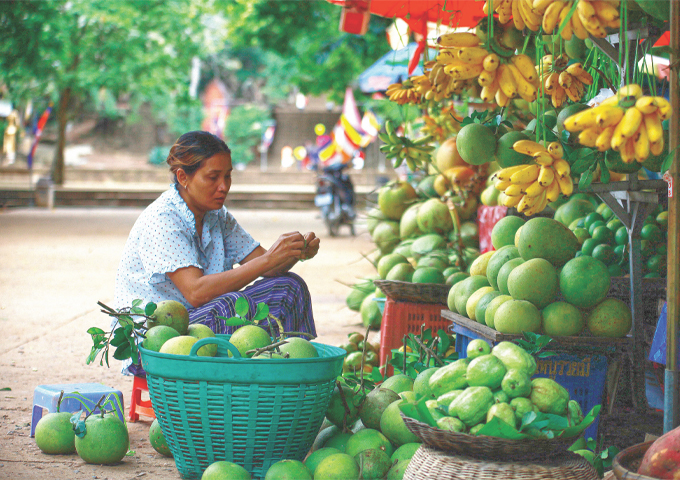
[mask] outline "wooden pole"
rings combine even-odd
[[[679,117],[680,109],[678,90],[678,61],[680,61],[680,1],[670,1],[670,47],[671,47],[669,80],[670,86],[670,99],[672,115],[669,122],[669,151],[674,153],[674,159],[669,171],[669,206],[667,270],[667,338],[664,405],[664,433],[677,427],[679,423],[678,406],[678,367],[677,363],[678,327],[679,313],[678,308],[678,289],[680,285],[680,266],[677,261],[680,257],[680,221],[678,217],[678,191],[679,173],[678,162],[680,156],[677,149],[679,143],[680,129]]]

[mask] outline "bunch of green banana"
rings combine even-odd
[[[379,137],[385,144],[379,147],[380,151],[384,153],[388,159],[393,159],[393,167],[398,168],[405,161],[411,171],[415,171],[419,168],[425,168],[431,161],[431,153],[435,147],[429,144],[433,141],[433,136],[429,135],[412,140],[404,136],[398,135],[391,121],[387,120],[385,123],[385,133],[380,133]]]

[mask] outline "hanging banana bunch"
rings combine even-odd
[[[473,33],[465,32],[456,32],[440,36],[437,41],[441,48],[436,60],[439,64],[444,65],[443,71],[455,79],[466,80],[477,78],[477,82],[481,88],[480,98],[486,102],[496,102],[500,107],[508,106],[510,99],[518,96],[528,102],[536,100],[538,92],[538,75],[532,60],[526,54],[514,55],[514,50],[508,49],[501,46],[493,39],[488,39],[484,45],[478,36]]]
[[[578,141],[584,146],[596,148],[600,151],[611,149],[619,152],[624,163],[643,162],[651,155],[659,156],[663,151],[664,143],[662,121],[670,118],[672,112],[670,103],[664,98],[659,96],[644,96],[641,87],[635,84],[630,84],[620,88],[615,95],[606,99],[597,106],[582,111],[567,118],[564,123],[564,128],[570,132],[579,132]]]
[[[573,102],[577,102],[582,99],[587,90],[587,86],[593,84],[593,78],[583,67],[582,63],[575,63],[568,65],[569,60],[565,53],[559,56],[546,55],[542,58],[539,67],[541,82],[545,89],[545,93],[551,97],[552,104],[556,109],[564,104],[567,98]]]
[[[459,94],[474,84],[472,79],[458,80],[444,72],[444,65],[432,60],[424,63],[424,74],[416,77],[410,78],[416,86],[415,90],[426,100],[432,100],[439,102],[454,95]]]
[[[540,144],[529,140],[521,140],[513,143],[513,149],[520,153],[532,156],[535,163],[519,165],[505,168],[495,173],[496,180],[495,187],[505,194],[504,206],[514,207],[521,213],[530,216],[542,211],[548,203],[556,201],[560,194],[568,197],[573,193],[573,187],[570,164],[563,158],[564,151],[559,141],[548,144],[547,148]]]
[[[398,83],[392,84],[387,88],[386,93],[390,100],[400,105],[403,105],[407,103],[416,104],[420,102],[421,96],[416,90],[417,85],[414,84],[411,79],[407,79],[402,83]]]
[[[379,138],[385,143],[379,147],[380,151],[384,153],[388,159],[393,159],[393,164],[394,168],[398,168],[404,161],[411,171],[415,171],[419,168],[425,168],[431,161],[431,153],[435,147],[429,144],[433,141],[433,137],[429,135],[413,140],[406,137],[398,135],[391,121],[387,120],[385,123],[385,133],[380,133]]]
[[[448,106],[443,108],[439,113],[426,114],[422,117],[424,124],[420,131],[426,136],[432,136],[433,140],[441,144],[448,138],[454,135],[461,129],[460,122],[456,116],[453,106]]]
[[[542,15],[541,25],[544,33],[551,34],[557,29],[561,29],[560,36],[566,40],[570,40],[574,34],[581,40],[585,40],[590,34],[597,38],[603,38],[607,36],[606,28],[618,29],[620,25],[619,0],[576,0],[575,10],[567,22],[567,17],[574,5],[575,1],[549,0],[533,0],[533,8]]]

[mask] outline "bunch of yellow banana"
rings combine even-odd
[[[520,153],[532,156],[535,163],[514,166],[505,168],[495,173],[496,180],[495,187],[505,194],[504,205],[508,207],[514,207],[521,213],[530,216],[542,211],[548,203],[556,200],[562,194],[568,197],[573,193],[570,164],[563,158],[564,151],[559,141],[548,144],[547,148],[540,144],[529,140],[521,140],[513,143],[513,149]]]
[[[574,4],[574,0],[533,0],[533,6],[534,12],[542,17],[541,25],[544,33],[550,34],[557,29],[561,29],[560,36],[566,40],[570,40],[574,34],[581,40],[585,40],[590,35],[599,38],[604,38],[607,34],[605,28],[620,28],[619,0],[577,0],[575,9],[568,22],[566,19]]]
[[[439,102],[454,95],[462,93],[465,89],[473,85],[473,80],[469,79],[463,80],[456,80],[444,71],[444,65],[434,61],[429,61],[424,63],[424,75],[410,78],[416,86],[416,90],[424,99]]]
[[[635,84],[630,84],[620,88],[616,94],[602,101],[599,105],[580,112],[567,118],[564,123],[564,128],[571,132],[580,132],[578,139],[581,144],[588,147],[594,147],[601,151],[612,149],[619,152],[622,160],[627,163],[631,163],[635,160],[642,163],[651,155],[659,156],[663,151],[664,143],[662,121],[670,118],[672,112],[670,103],[664,98],[659,96],[644,96],[641,87]]]
[[[411,171],[415,171],[419,168],[426,168],[431,161],[431,153],[435,147],[429,144],[433,141],[433,137],[429,135],[413,140],[406,137],[398,135],[391,121],[387,120],[385,123],[385,133],[380,133],[379,138],[385,143],[378,148],[390,159],[393,159],[393,167],[398,168],[405,161]]]
[[[555,57],[552,55],[545,55],[541,60],[539,67],[541,82],[545,89],[545,93],[551,97],[551,101],[554,107],[558,108],[563,105],[568,97],[572,102],[579,102],[587,90],[586,86],[593,84],[593,77],[583,67],[582,63],[575,63],[568,65],[568,58],[565,54]]]
[[[416,104],[420,102],[421,96],[416,90],[416,86],[409,78],[402,83],[398,83],[392,84],[387,88],[386,93],[390,100],[399,104],[399,105],[403,105],[407,103]]]
[[[433,140],[441,144],[448,138],[456,134],[461,128],[459,119],[456,116],[453,106],[448,106],[443,108],[438,114],[427,114],[422,117],[424,124],[421,128],[421,132],[427,136],[432,136]]]

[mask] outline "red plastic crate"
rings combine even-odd
[[[421,326],[432,329],[434,335],[440,329],[449,332],[452,324],[450,320],[441,317],[441,309],[448,309],[447,305],[435,304],[400,302],[387,298],[381,324],[380,345],[380,366],[385,365],[391,355],[391,350],[399,348],[403,343],[403,337],[409,333],[420,334]],[[387,373],[392,374],[391,367]]]

